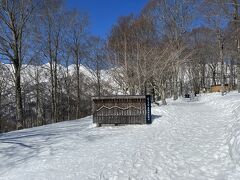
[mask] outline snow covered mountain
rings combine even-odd
[[[154,121],[152,125],[121,126],[96,128],[92,123],[92,117],[89,117],[75,121],[71,121],[8,133],[0,135],[0,179],[3,180],[54,179],[60,180],[71,179],[71,180],[86,179],[161,179],[165,180],[170,179],[184,180],[191,179],[228,179],[236,180],[240,178],[240,95],[234,92],[222,97],[220,94],[210,94],[199,96],[199,101],[191,102],[187,102],[182,99],[175,101],[170,101],[168,106],[153,107],[153,115]]]
[[[38,68],[40,72],[44,74],[49,74],[50,68],[50,64],[48,63],[38,66],[32,65],[23,65],[22,69],[22,73],[23,79],[24,79],[35,73]],[[83,65],[80,65],[80,72],[86,76],[92,78],[93,78],[93,75],[94,71]],[[74,73],[76,70],[75,65],[73,64],[68,66],[68,70],[70,75],[74,74]],[[66,72],[67,72],[67,67],[64,66],[59,64],[58,67],[59,74],[61,75],[61,73]],[[14,68],[12,64],[4,64],[5,67],[12,73],[14,72]]]
[[[50,65],[51,64],[47,63],[42,65],[37,66],[33,65],[23,65],[21,75],[23,84],[24,83],[34,83],[33,79],[36,78],[36,72],[40,73],[39,74],[40,82],[44,82],[46,83],[50,81]],[[101,76],[100,74],[101,83],[107,85],[108,90],[109,90],[114,94],[123,94],[122,88],[120,86],[118,81],[114,78],[114,73],[120,68],[111,68],[113,69],[101,70],[100,72]],[[80,72],[84,77],[87,84],[96,83],[97,81],[97,75],[95,70],[91,69],[84,65],[80,65]],[[64,66],[59,64],[58,67],[58,78],[61,78],[67,75],[65,74],[68,72],[70,76],[73,76],[76,71],[76,67],[74,64],[70,65],[67,67]],[[13,82],[14,82],[12,74],[14,73],[14,68],[12,64],[0,64],[1,65],[3,66],[7,74],[9,74],[9,86],[13,86]]]

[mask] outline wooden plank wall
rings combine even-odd
[[[211,87],[211,92],[221,92],[221,85],[214,85],[212,86]],[[227,83],[225,86],[225,91],[229,91],[229,86]]]
[[[99,125],[104,124],[116,124],[114,125],[123,124],[146,124],[146,100],[145,96],[115,96],[113,97],[95,97],[92,99],[93,103],[93,122]]]

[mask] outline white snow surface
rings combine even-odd
[[[210,94],[199,96],[199,101],[187,102],[182,99],[175,101],[170,101],[167,106],[153,106],[153,124],[149,125],[135,125],[112,127],[105,127],[97,128],[92,123],[92,117],[34,128],[20,131],[12,132],[0,135],[0,179],[3,180],[69,180],[102,179],[136,179],[185,180],[192,179],[203,180],[207,179],[226,180],[236,180],[240,179],[240,103],[240,95],[234,92],[222,97],[220,94]]]

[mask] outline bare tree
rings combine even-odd
[[[4,72],[5,70],[4,66],[1,64],[0,65],[0,132],[2,132],[3,126],[2,128],[3,124],[3,118],[2,120],[3,116],[3,111],[2,104],[3,94],[6,87],[6,77]]]
[[[105,41],[101,39],[98,37],[91,37],[89,40],[89,46],[90,51],[88,54],[90,61],[88,62],[88,66],[91,71],[93,75],[93,83],[95,84],[96,90],[94,91],[96,91],[95,95],[99,96],[103,95],[103,89],[104,89],[102,81],[102,70],[106,70],[108,68],[107,55],[107,51]]]
[[[168,40],[170,44],[173,44],[177,52],[181,52],[182,47],[184,47],[184,36],[188,29],[187,29],[192,19],[192,14],[194,11],[194,1],[179,1],[153,0],[149,2],[149,3],[146,7],[145,11],[150,11],[148,12],[155,20],[159,35],[161,37]],[[179,87],[178,88],[179,76],[179,72],[181,67],[177,66],[181,64],[176,61],[176,64],[171,66],[173,69],[172,73],[173,93],[173,98],[175,101],[178,97]],[[182,60],[181,54],[179,54],[178,61]],[[181,78],[180,81],[182,81]]]
[[[76,115],[76,119],[80,118],[81,95],[81,84],[80,71],[80,67],[83,59],[84,53],[85,55],[84,48],[85,39],[86,33],[86,29],[88,21],[88,19],[86,15],[78,14],[80,13],[74,13],[72,17],[71,28],[69,32],[68,43],[70,51],[72,55],[74,64],[75,64],[76,76],[76,80],[77,84],[76,88],[77,94],[77,104]]]
[[[240,93],[240,34],[239,36],[240,32],[240,14],[239,10],[240,2],[239,0],[232,0],[234,12],[233,15],[233,20],[234,22],[236,35],[235,35],[237,43],[237,71],[238,87],[238,93]]]
[[[60,54],[62,53],[62,49],[65,32],[64,29],[67,26],[66,21],[67,17],[67,12],[63,8],[63,2],[60,0],[48,1],[50,0],[45,0],[42,8],[40,14],[40,22],[42,26],[39,30],[40,42],[42,46],[41,50],[44,58],[49,62],[49,66],[51,86],[51,102],[52,120],[56,123],[59,119],[59,100],[58,79],[58,73],[60,61]]]
[[[22,126],[23,118],[22,92],[21,83],[21,69],[23,64],[27,49],[27,44],[26,40],[29,34],[29,27],[35,6],[32,0],[21,1],[9,0],[2,0],[0,3],[0,54],[7,58],[14,66],[15,88],[16,106],[18,127]]]

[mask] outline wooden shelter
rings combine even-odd
[[[211,86],[211,90],[209,91],[214,92],[221,92],[221,84],[216,84],[218,85],[213,85]],[[229,85],[227,84],[226,83],[224,89],[225,87],[225,91],[229,91]]]
[[[96,123],[99,127],[103,124],[116,124],[114,125],[123,124],[146,124],[147,122],[147,118],[151,116],[147,116],[147,109],[146,100],[147,100],[146,96],[111,96],[109,97],[94,97],[92,98],[93,106],[93,123]]]

